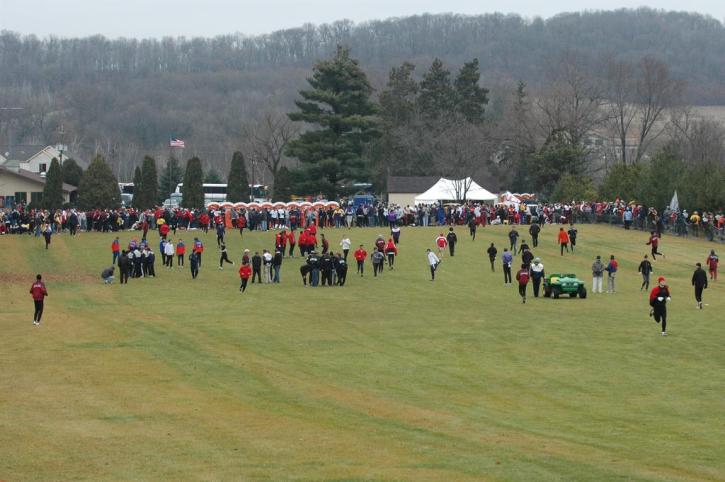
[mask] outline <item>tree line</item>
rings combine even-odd
[[[508,91],[521,79],[533,97],[551,85],[550,67],[562,53],[576,49],[586,58],[598,80],[607,78],[608,70],[596,68],[605,57],[632,65],[649,56],[668,64],[672,78],[687,82],[686,101],[701,104],[725,104],[721,78],[725,62],[725,29],[721,22],[703,15],[645,9],[563,14],[546,19],[497,14],[474,16],[450,15],[424,15],[354,24],[346,21],[317,26],[309,25],[258,36],[229,35],[212,38],[108,39],[103,37],[69,38],[23,36],[7,31],[0,33],[0,107],[22,107],[19,111],[0,111],[0,138],[4,145],[66,143],[77,158],[88,160],[101,153],[118,177],[128,182],[145,153],[157,159],[169,158],[168,140],[171,135],[187,140],[185,157],[200,156],[205,167],[223,171],[234,151],[245,150],[249,131],[257,130],[269,115],[287,112],[294,106],[295,93],[304,87],[309,70],[319,60],[334,55],[338,44],[349,47],[366,71],[376,94],[384,88],[389,70],[407,61],[426,68],[437,57],[456,69],[472,59],[478,59],[480,72],[490,91],[488,113],[493,114],[508,101]]]

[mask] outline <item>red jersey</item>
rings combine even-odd
[[[37,281],[31,286],[30,293],[34,301],[43,301],[44,297],[48,295],[45,285],[42,281]]]
[[[367,254],[368,254],[364,249],[360,248],[354,252],[354,256],[357,261],[363,261],[367,258]]]
[[[710,271],[715,271],[717,268],[719,261],[719,259],[717,255],[709,255],[706,261],[707,266],[708,266]]]
[[[289,231],[287,234],[287,240],[291,245],[295,245],[296,243],[294,231]]]
[[[179,255],[184,255],[185,253],[185,246],[183,242],[179,242],[176,246],[176,254]]]
[[[568,244],[570,240],[567,232],[562,230],[563,231],[559,231],[558,238],[558,243],[561,244]]]
[[[169,226],[166,224],[162,224],[160,228],[159,227],[161,236],[166,236],[169,232]]]
[[[240,267],[239,272],[241,280],[242,279],[248,279],[250,278],[252,273],[252,269],[250,265],[246,264],[244,264]]]
[[[118,253],[120,250],[120,244],[118,240],[114,240],[112,243],[112,252],[114,253]]]
[[[653,248],[657,248],[659,239],[656,235],[652,235],[647,243],[647,245],[652,245]]]
[[[439,248],[444,248],[446,247],[448,243],[445,237],[441,235],[436,238],[436,244],[438,247]]]
[[[390,239],[385,247],[385,253],[388,254],[393,253],[391,254],[397,255],[398,251],[396,246],[392,239],[391,240]]]
[[[652,302],[659,297],[663,297],[665,298],[670,297],[669,287],[667,286],[661,287],[658,285],[651,290],[649,297],[650,302]]]

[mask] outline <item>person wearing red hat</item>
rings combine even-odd
[[[649,298],[650,305],[652,309],[650,311],[650,316],[653,316],[656,323],[661,323],[662,327],[662,336],[666,336],[666,326],[667,316],[666,303],[671,300],[669,288],[666,284],[664,277],[658,277],[658,284],[651,292]]]

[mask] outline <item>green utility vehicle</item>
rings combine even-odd
[[[567,294],[572,298],[578,296],[583,299],[588,295],[583,281],[577,278],[575,274],[561,274],[555,273],[545,277],[543,287],[544,289],[544,297],[551,297],[558,299],[562,294]]]

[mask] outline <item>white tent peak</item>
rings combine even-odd
[[[462,197],[471,201],[495,201],[498,197],[485,189],[468,177],[468,178],[456,180],[441,178],[429,189],[415,198],[415,204],[431,204],[440,201],[460,201]]]

